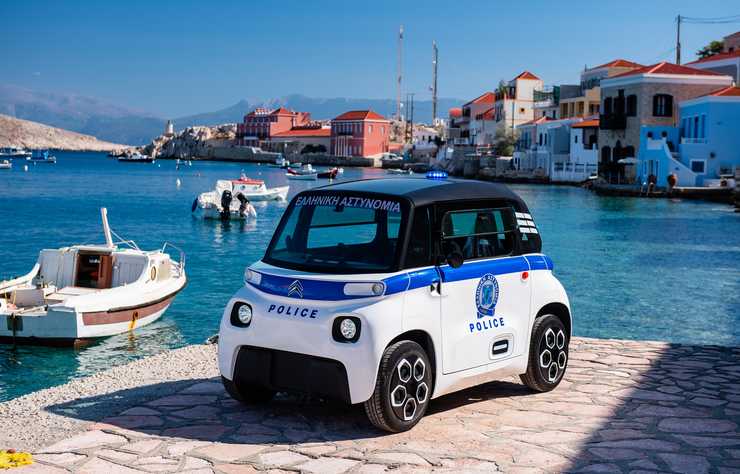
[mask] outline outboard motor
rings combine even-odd
[[[230,219],[230,205],[232,201],[232,195],[231,191],[225,190],[221,196],[221,219],[225,221]]]
[[[240,203],[239,211],[240,217],[244,217],[248,204],[249,206],[249,201],[247,197],[243,194],[240,191],[236,196]]]

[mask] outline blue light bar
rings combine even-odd
[[[448,174],[446,171],[436,170],[431,170],[426,173],[426,178],[429,179],[446,179],[448,178]]]

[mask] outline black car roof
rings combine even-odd
[[[379,178],[350,181],[315,188],[310,191],[322,191],[327,190],[336,191],[378,193],[403,197],[408,199],[416,206],[420,206],[439,202],[465,200],[488,199],[505,199],[517,202],[520,209],[527,209],[526,205],[519,196],[503,184],[472,180],[463,180],[450,178],[444,179],[430,179],[423,177],[394,177],[392,178]]]

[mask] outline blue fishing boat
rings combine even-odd
[[[50,154],[48,150],[34,150],[31,156],[26,159],[29,161],[39,163],[56,163],[56,157]]]

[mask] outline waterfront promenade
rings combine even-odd
[[[574,338],[571,344],[571,361],[565,380],[554,392],[533,395],[515,379],[494,382],[434,400],[429,414],[411,432],[389,435],[369,428],[359,407],[344,407],[316,401],[283,396],[268,406],[245,409],[227,397],[218,380],[214,346],[191,346],[127,364],[93,376],[0,404],[0,446],[34,451],[35,465],[12,470],[16,473],[105,472],[109,474],[142,472],[247,473],[258,470],[332,473],[347,472],[515,472],[632,472],[663,471],[685,473],[740,472],[740,348]]]

